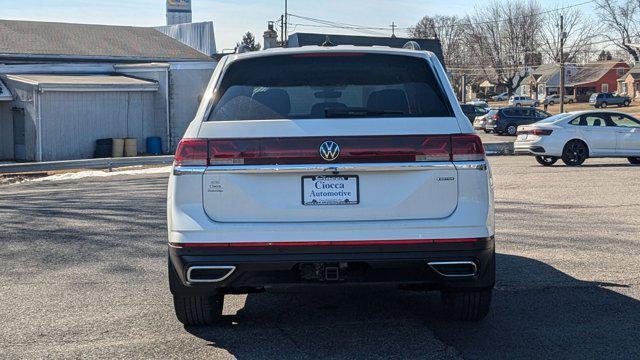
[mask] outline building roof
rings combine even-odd
[[[640,80],[640,65],[638,64],[637,64],[633,67],[627,72],[619,79],[617,80],[625,81],[628,76],[630,76],[635,80]]]
[[[570,78],[566,86],[576,86],[590,84],[598,81],[606,74],[611,70],[618,65],[627,65],[622,61],[604,61],[602,62],[597,62],[587,63],[579,66],[578,70],[575,75]]]
[[[15,82],[34,86],[43,91],[157,91],[159,87],[158,83],[152,81],[144,80],[122,75],[80,75],[36,74],[14,74],[5,76],[7,80]]]
[[[2,81],[0,79],[0,101],[9,101],[13,100],[12,94]]]
[[[547,64],[543,64],[534,69],[534,70],[531,74],[536,80],[536,82],[542,84],[548,82],[554,75],[558,73],[560,69],[558,64],[552,63]]]
[[[436,39],[417,39],[394,37],[379,37],[365,36],[343,35],[330,34],[308,33],[294,33],[288,37],[288,47],[297,47],[313,45],[322,45],[328,38],[330,42],[336,45],[374,46],[387,46],[395,48],[401,48],[409,41],[413,41],[417,42],[422,50],[430,51],[434,53],[443,65],[445,65],[440,41]]]
[[[210,61],[211,58],[184,44],[152,28],[124,26],[98,25],[6,20],[0,20],[0,60],[27,59],[68,60],[137,61]]]
[[[208,56],[213,56],[217,53],[214,32],[213,22],[209,22],[191,23],[187,23],[167,26],[157,27],[155,29],[187,45]]]

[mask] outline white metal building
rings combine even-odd
[[[138,153],[144,153],[146,137],[162,137],[163,151],[169,153],[173,151],[195,113],[216,63],[214,59],[152,28],[0,20],[0,82],[5,84],[0,86],[0,160],[42,161],[87,158],[93,156],[96,139],[132,137],[138,139]]]

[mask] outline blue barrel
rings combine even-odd
[[[146,143],[147,153],[153,155],[160,155],[162,152],[162,142],[160,137],[149,137],[146,139]]]

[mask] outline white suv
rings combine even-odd
[[[513,97],[509,98],[508,104],[511,106],[532,106],[536,107],[540,104],[538,100],[532,99],[531,97],[527,96],[511,96]]]
[[[337,46],[278,49],[226,56],[219,62],[198,112],[177,149],[168,191],[169,280],[177,317],[183,324],[211,324],[221,314],[224,295],[262,291],[279,285],[306,284],[392,283],[428,290],[442,290],[445,311],[452,319],[481,320],[488,312],[495,275],[494,218],[492,180],[481,142],[458,104],[443,68],[432,52],[376,47]]]

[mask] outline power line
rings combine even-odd
[[[361,32],[368,31],[389,31],[391,27],[379,26],[369,26],[337,22],[333,21],[310,17],[289,13],[288,16],[321,24],[322,26],[310,24],[295,24],[299,26],[325,28],[331,28],[352,30]],[[518,16],[501,19],[476,22],[465,22],[448,25],[441,25],[433,27],[434,29],[449,28],[453,28],[459,26],[468,26],[485,25],[499,23],[516,19],[532,17],[577,7],[583,6],[594,2],[597,0],[591,0],[562,7],[546,10],[532,14],[526,14]],[[398,30],[412,30],[416,27],[404,27],[396,26],[395,23],[391,26]]]

